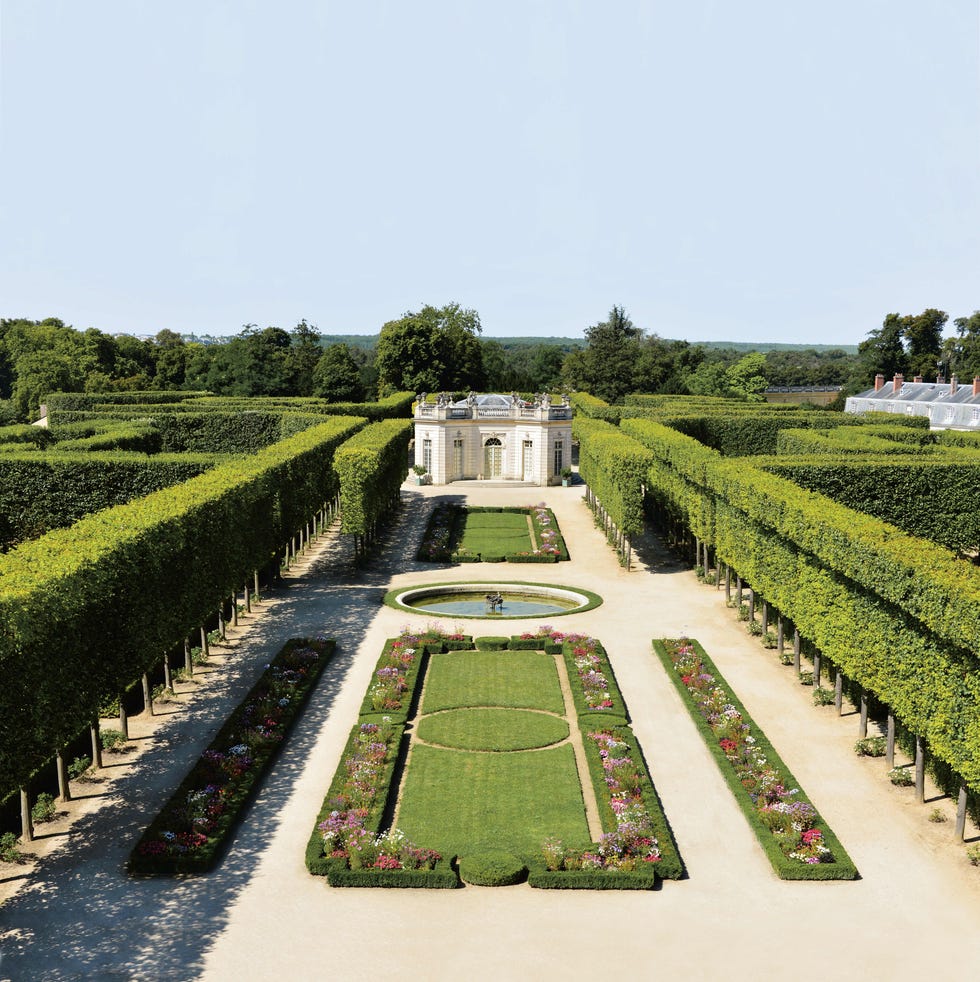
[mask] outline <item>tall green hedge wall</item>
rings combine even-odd
[[[54,529],[68,526],[92,512],[122,504],[133,499],[188,480],[215,465],[214,455],[157,455],[152,457],[129,453],[19,454],[6,454],[0,467],[0,549],[6,551],[12,544],[41,536]]]
[[[612,424],[596,419],[574,417],[573,422],[573,437],[579,444],[579,472],[621,532],[628,536],[636,536],[643,528],[643,504],[646,475],[652,461],[652,454],[641,444]]]
[[[363,418],[336,417],[245,458],[227,461],[184,483],[86,517],[66,529],[57,530],[0,556],[0,791],[20,786],[38,765],[93,719],[104,696],[122,689],[198,625],[257,568],[265,566],[281,546],[339,488],[332,464],[336,449],[366,423]]]
[[[690,438],[651,420],[624,420],[623,429],[652,450],[655,459],[648,473],[649,489],[667,508],[689,519],[694,533],[715,548],[717,555],[796,624],[802,634],[830,656],[850,676],[886,702],[908,727],[926,738],[932,752],[958,772],[975,792],[980,788],[980,570],[938,546],[741,461],[728,459]]]
[[[343,444],[335,455],[334,466],[340,481],[342,531],[360,535],[372,533],[382,517],[399,497],[401,485],[407,475],[408,467],[408,447],[413,431],[412,420],[390,419],[370,424]]]

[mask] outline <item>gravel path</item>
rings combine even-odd
[[[73,820],[38,846],[44,857],[32,871],[0,870],[0,979],[378,979],[605,979],[627,973],[640,978],[753,980],[787,972],[797,980],[970,978],[980,970],[980,871],[966,864],[963,845],[951,841],[954,805],[931,790],[927,805],[887,783],[883,762],[855,757],[856,717],[812,707],[808,691],[736,621],[721,592],[701,585],[650,541],[639,544],[632,573],[620,569],[581,499],[581,488],[406,487],[406,506],[384,557],[366,572],[353,569],[346,546],[333,538],[297,567],[260,616],[244,623],[223,668],[210,674],[188,706],[148,724],[139,755],[89,798],[72,804]],[[650,893],[465,888],[455,891],[333,890],[303,866],[304,847],[384,639],[425,620],[380,605],[386,590],[417,583],[470,580],[498,572],[503,578],[567,584],[602,594],[606,602],[595,611],[554,619],[563,629],[590,632],[605,643],[690,876]],[[340,640],[337,652],[218,870],[206,877],[131,881],[122,868],[133,842],[285,637],[326,632]],[[864,877],[854,883],[788,883],[777,880],[650,647],[651,637],[697,636],[841,839]],[[573,561],[554,565],[433,568],[412,558],[433,498],[450,496],[477,504],[546,502],[557,515]],[[494,623],[492,632],[469,620],[469,633],[517,633],[530,622]],[[950,817],[946,824],[929,823],[928,812],[938,806]]]

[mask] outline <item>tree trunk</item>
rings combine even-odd
[[[915,792],[918,801],[923,802],[925,798],[925,756],[924,743],[921,736],[916,735],[915,750]]]
[[[256,604],[261,602],[259,583],[259,570],[254,570],[254,580],[253,599]]]
[[[247,582],[244,587],[244,600],[245,612],[250,615],[251,612],[251,592],[249,584]]]
[[[26,787],[20,787],[20,793],[21,815],[21,823],[22,831],[21,836],[22,842],[27,843],[32,842],[34,838],[34,833],[28,791]]]
[[[895,766],[894,762],[895,752],[895,717],[890,710],[887,715],[886,760],[887,767],[891,769]]]
[[[91,756],[93,769],[99,769],[103,768],[100,727],[100,720],[96,717],[90,726],[91,748],[92,752]]]
[[[722,565],[716,554],[715,579],[715,586],[716,590],[721,589],[721,575]]]
[[[63,748],[56,749],[55,757],[56,769],[59,792],[59,799],[65,803],[71,800],[70,782],[69,781]]]
[[[731,598],[731,569],[730,565],[726,564],[725,571],[725,590],[726,602],[730,602]]]
[[[183,641],[184,657],[184,667],[188,678],[193,678],[194,670],[191,648],[189,637],[185,637]]]
[[[125,739],[129,739],[128,726],[128,716],[125,705],[125,692],[119,694],[119,727]]]
[[[153,714],[153,707],[152,696],[149,683],[149,679],[147,673],[142,673],[142,686],[144,702],[144,710],[149,712],[152,717]]]
[[[777,619],[777,651],[780,656],[784,653],[785,641],[784,622],[781,612]]]
[[[222,640],[225,639],[226,631],[226,627],[224,615],[224,603],[222,602],[217,610],[217,614],[218,632],[219,636]]]
[[[749,622],[752,623],[755,619],[755,595],[754,590],[750,587],[748,591],[749,615]]]
[[[859,733],[859,738],[863,739],[867,737],[868,716],[868,700],[866,692],[862,686],[860,698]]]
[[[821,656],[820,652],[816,651],[813,656],[813,666],[814,686],[819,687],[821,683],[821,675],[822,671]]]
[[[768,634],[769,622],[769,606],[767,601],[763,599],[761,612],[762,618],[762,632],[764,636],[767,632]]]
[[[958,841],[962,841],[965,835],[965,827],[967,807],[967,787],[965,783],[961,782],[959,789],[955,829],[955,834]]]
[[[794,624],[793,643],[794,670],[798,675],[800,671],[801,639],[798,629]]]
[[[231,604],[231,610],[232,624],[234,627],[238,627],[238,615],[237,590],[232,593],[230,600]]]
[[[203,624],[200,628],[201,646],[202,654],[205,661],[209,658],[210,652],[206,629]]]
[[[741,575],[736,575],[736,608],[740,610],[743,600],[743,583]]]
[[[838,666],[835,673],[835,708],[837,709],[838,715],[842,715],[843,683],[843,674]]]
[[[173,684],[169,660],[169,654],[165,654],[163,657],[164,683],[165,688],[172,690]]]

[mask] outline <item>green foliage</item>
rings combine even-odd
[[[42,792],[38,796],[31,809],[31,821],[36,824],[49,822],[53,820],[57,815],[54,799],[50,793]]]
[[[332,465],[340,481],[342,532],[363,535],[373,535],[382,520],[398,504],[401,485],[407,474],[408,445],[412,435],[412,423],[408,420],[390,419],[372,423],[346,441],[337,451]]]
[[[475,641],[478,650],[431,656],[426,681],[424,712],[428,714],[466,706],[490,706],[508,709],[534,709],[561,715],[565,709],[553,658],[538,651],[507,651],[508,638],[480,638]],[[480,647],[481,642],[492,642],[496,647]]]
[[[500,850],[490,850],[462,856],[459,862],[459,876],[464,882],[474,885],[491,887],[511,885],[522,882],[527,878],[528,871],[524,861],[507,852]]]
[[[0,472],[0,546],[6,549],[27,539],[35,539],[54,529],[67,527],[91,513],[125,503],[167,487],[177,485],[202,473],[214,465],[214,459],[202,456],[157,455],[152,457],[130,453],[51,453],[41,454],[5,454]]]
[[[313,373],[313,391],[315,395],[333,402],[346,401],[356,401],[364,396],[359,366],[347,344],[335,344],[327,347],[320,356]]]
[[[427,743],[453,749],[498,752],[526,750],[553,745],[568,737],[568,725],[562,720],[537,712],[520,712],[510,709],[491,707],[478,707],[443,711],[434,716],[427,716],[419,721],[417,731],[419,738]]]
[[[913,770],[908,767],[894,767],[888,773],[889,779],[893,785],[904,787],[911,787],[915,782],[915,776]]]
[[[79,779],[91,766],[91,758],[84,756],[80,756],[73,759],[67,768],[68,774],[71,779]]]
[[[863,738],[857,741],[854,746],[855,753],[860,756],[876,757],[880,757],[884,756],[886,747],[886,741],[884,737],[878,736]]]
[[[682,518],[756,589],[797,625],[802,634],[833,659],[846,675],[871,691],[911,728],[926,738],[933,753],[956,771],[972,789],[980,788],[980,669],[974,652],[980,650],[980,626],[975,615],[980,603],[980,572],[945,550],[738,461],[728,461],[700,445],[649,420],[626,420],[622,426],[652,449],[657,460],[647,476],[653,499]]]
[[[509,645],[509,638],[497,636],[485,636],[474,639],[477,650],[482,651],[502,651],[507,649]]]
[[[0,787],[18,787],[54,746],[63,745],[91,721],[104,695],[122,690],[147,667],[147,653],[164,651],[179,643],[255,570],[266,566],[285,541],[338,490],[331,466],[335,449],[364,423],[358,418],[336,417],[243,459],[226,462],[181,484],[81,519],[68,529],[55,530],[0,557],[0,669],[9,681],[0,692]],[[32,707],[33,727],[18,725],[25,707]],[[65,637],[71,637],[72,659],[64,659]],[[147,597],[167,598],[165,603],[147,603]]]
[[[24,857],[20,847],[18,838],[15,833],[8,831],[0,835],[0,862],[9,863],[17,863]]]
[[[643,504],[647,473],[653,461],[653,456],[645,446],[615,426],[598,420],[576,417],[573,421],[573,437],[580,443],[579,472],[619,530],[626,536],[634,536],[642,532],[644,519]]]
[[[479,336],[482,330],[476,310],[464,309],[457,303],[450,303],[440,309],[427,304],[417,313],[408,312],[400,319],[386,323],[382,328],[376,350],[376,366],[379,378],[379,390],[384,393],[392,390],[433,391],[482,390],[485,380]]]
[[[231,714],[165,806],[152,821],[131,853],[128,870],[138,875],[204,872],[211,868],[227,846],[241,814],[282,745],[336,647],[333,638],[291,638],[275,656],[254,686]],[[185,847],[172,847],[172,835],[180,842],[181,835],[200,840]],[[193,820],[195,806],[204,809],[201,824]],[[221,795],[211,795],[204,789],[221,787]]]
[[[761,812],[751,794],[742,784],[710,724],[698,707],[674,665],[664,641],[654,640],[653,649],[682,700],[745,818],[778,876],[790,880],[848,880],[857,878],[858,872],[842,845],[824,820],[816,812],[811,827],[819,827],[825,844],[833,857],[833,861],[808,864],[790,858],[784,854],[776,838],[764,822]],[[756,748],[780,778],[780,783],[787,788],[801,787],[758,725],[752,718],[698,642],[686,640],[696,650],[703,668],[725,692],[725,701],[739,712],[743,724],[748,725]],[[801,788],[793,800],[813,806]]]
[[[812,694],[813,704],[816,706],[828,706],[833,704],[835,700],[835,695],[833,690],[822,687],[816,687]]]
[[[110,752],[119,752],[128,741],[126,737],[121,731],[113,729],[103,728],[100,731],[101,744],[103,749]]]

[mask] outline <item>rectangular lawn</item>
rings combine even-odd
[[[561,714],[565,708],[553,656],[537,651],[473,651],[432,654],[427,674],[422,712],[428,713],[451,708],[481,706],[540,709]]]
[[[538,855],[545,839],[555,835],[567,845],[584,848],[591,842],[573,749],[567,744],[547,750],[515,753],[473,753],[415,745],[402,789],[397,826],[412,840],[450,855],[498,848],[517,854]]]
[[[466,518],[466,523],[460,546],[469,551],[480,554],[502,555],[532,550],[527,514],[522,513],[468,512]]]

